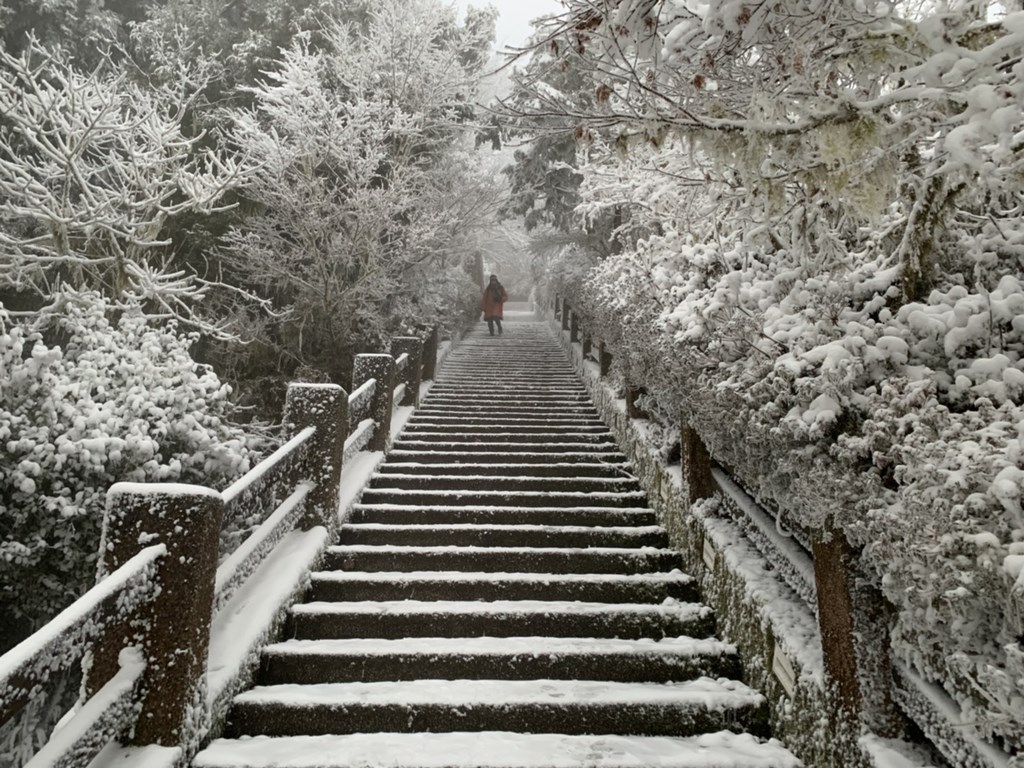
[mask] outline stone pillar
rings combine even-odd
[[[436,371],[439,341],[439,329],[435,326],[425,340],[423,348],[422,375],[422,380],[427,381],[432,381],[436,375]]]
[[[601,340],[598,345],[598,360],[601,376],[607,376],[610,370],[612,362],[612,356],[610,352],[608,352],[605,342]]]
[[[574,343],[579,341],[579,317],[576,312],[572,312],[570,322],[570,342]]]
[[[569,330],[570,324],[570,318],[573,313],[570,305],[563,299],[562,305],[561,322],[561,329],[565,331]]]
[[[714,493],[714,485],[711,471],[712,465],[710,454],[700,437],[694,429],[688,425],[685,419],[681,419],[680,437],[681,447],[682,472],[687,485],[688,499],[691,505],[700,500],[711,497]]]
[[[857,671],[857,650],[855,646],[855,609],[854,600],[856,554],[843,533],[829,526],[815,535],[812,546],[818,609],[818,621],[826,673],[836,688],[840,704],[847,716],[857,717],[861,710],[861,694]]]
[[[480,289],[482,291],[486,284],[484,272],[484,263],[482,253],[476,253],[474,258],[473,277]]]
[[[284,419],[292,435],[309,426],[316,427],[316,432],[308,443],[306,452],[300,471],[302,477],[316,484],[307,499],[306,512],[299,525],[306,530],[318,525],[324,526],[333,534],[336,530],[341,475],[345,441],[348,435],[348,394],[339,385],[323,384],[290,383],[287,390]]]
[[[647,393],[643,387],[626,386],[626,398],[627,416],[631,419],[648,419],[649,415],[641,408],[637,404],[638,398]]]
[[[115,571],[145,547],[163,543],[168,552],[159,559],[155,578],[158,594],[130,620],[113,623],[91,648],[92,663],[86,671],[84,689],[86,697],[92,697],[119,669],[118,657],[125,646],[140,645],[146,665],[141,682],[141,709],[134,732],[127,744],[193,748],[209,727],[206,672],[220,534],[224,508],[220,493],[197,485],[117,483],[108,490],[99,557],[98,580]]]
[[[377,380],[369,411],[371,418],[377,423],[374,434],[368,445],[370,451],[385,451],[389,441],[393,408],[393,391],[396,385],[396,372],[395,359],[389,354],[360,354],[355,357],[353,375],[353,390],[371,379]]]
[[[559,319],[562,306],[562,300],[559,294],[555,293],[553,300],[553,315],[555,319]]]
[[[396,359],[406,352],[409,356],[408,364],[400,378],[406,385],[405,395],[399,405],[416,407],[419,403],[419,393],[422,371],[423,343],[418,337],[394,337],[391,341],[391,353]]]
[[[582,355],[585,359],[590,355],[592,347],[592,338],[588,333],[584,332],[582,338]]]

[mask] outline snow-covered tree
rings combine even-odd
[[[451,296],[460,295],[461,263],[446,252],[462,232],[484,224],[495,211],[501,187],[485,181],[466,146],[471,129],[466,126],[479,56],[466,56],[479,45],[479,30],[471,30],[468,48],[451,8],[424,0],[413,3],[388,2],[377,5],[364,25],[340,24],[327,31],[318,45],[300,36],[260,84],[250,89],[253,109],[234,111],[232,136],[238,147],[258,163],[259,169],[244,191],[259,210],[233,229],[226,238],[226,257],[239,278],[272,294],[277,305],[291,311],[269,340],[294,359],[339,374],[346,361],[339,351],[359,343],[378,344],[396,324],[431,323],[438,318],[415,313],[427,286],[424,277],[446,260]]]
[[[147,304],[153,314],[185,319],[215,333],[217,325],[198,313],[196,307],[207,287],[174,266],[166,227],[178,216],[216,211],[226,191],[239,181],[240,163],[236,157],[204,146],[204,136],[191,136],[183,125],[196,83],[181,81],[152,88],[139,85],[109,62],[90,72],[81,72],[60,50],[48,50],[33,41],[18,56],[0,51],[0,226],[0,289],[35,294],[42,306],[66,284],[76,289],[93,289],[128,305]]]

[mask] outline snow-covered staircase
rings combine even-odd
[[[698,599],[694,581],[684,573],[608,429],[603,425],[546,324],[506,321],[504,337],[476,331],[461,343],[369,486],[313,582],[306,602],[293,608],[290,639],[264,649],[259,685],[235,698],[226,734],[197,756],[195,766],[393,766],[523,766],[667,766],[698,768],[779,768],[799,763],[781,744],[766,739],[766,701],[738,680],[739,666],[732,647],[714,638],[714,616]]]

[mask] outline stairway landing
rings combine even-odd
[[[676,768],[794,768],[800,761],[767,734],[766,700],[742,682],[734,647],[715,638],[714,613],[699,601],[694,580],[684,573],[633,474],[546,324],[509,317],[502,336],[490,337],[481,324],[453,351],[428,396],[404,429],[312,581],[306,601],[292,609],[288,640],[264,648],[258,685],[235,699],[226,733],[195,758],[197,768],[354,766],[547,768],[585,766],[672,766]]]

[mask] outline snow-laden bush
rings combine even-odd
[[[112,306],[94,294],[67,295],[58,309],[29,325],[15,320],[0,306],[0,560],[0,589],[4,625],[43,622],[89,587],[93,580],[106,490],[116,481],[182,481],[218,487],[248,469],[253,442],[231,422],[232,407],[228,390],[209,368],[195,364],[188,352],[196,337],[179,333],[173,323],[151,320],[140,312],[113,313]]]

